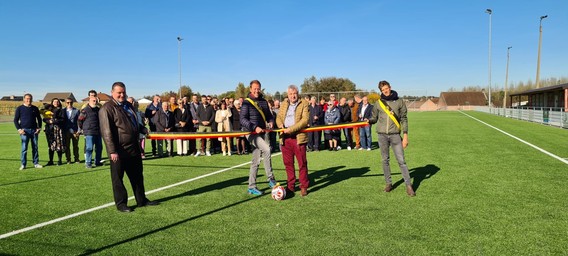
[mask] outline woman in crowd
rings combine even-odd
[[[51,100],[51,105],[47,106],[43,120],[45,123],[45,130],[48,143],[49,151],[49,161],[46,165],[53,165],[54,152],[57,152],[58,158],[57,164],[60,165],[62,164],[62,155],[65,151],[65,141],[63,132],[63,128],[65,124],[66,119],[65,112],[62,108],[61,100],[55,98]],[[51,111],[51,115],[47,114]]]
[[[193,119],[190,111],[184,107],[187,106],[180,100],[178,103],[178,108],[174,111],[175,123],[175,132],[189,132],[191,124]],[[176,139],[177,149],[177,154],[180,156],[184,156],[188,155],[189,142],[190,141],[186,140]]]
[[[232,125],[230,121],[232,114],[230,110],[228,110],[226,102],[222,100],[220,107],[216,112],[215,119],[216,124],[217,122],[217,132],[227,132],[232,131]],[[221,150],[224,156],[228,154],[230,157],[231,153],[230,142],[228,137],[222,137],[218,139],[221,141]]]

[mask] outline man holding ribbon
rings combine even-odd
[[[143,177],[143,168],[139,138],[140,133],[147,134],[147,129],[137,121],[137,117],[131,104],[126,101],[126,89],[124,83],[120,82],[115,82],[112,86],[112,99],[102,106],[99,112],[99,119],[101,135],[106,146],[107,153],[110,160],[112,186],[114,195],[115,204],[118,210],[122,212],[131,212],[133,209],[127,206],[128,196],[123,181],[124,172],[128,175],[138,207],[158,205],[159,203],[154,201],[150,201],[146,198]]]
[[[404,150],[408,144],[408,133],[407,110],[406,106],[403,100],[399,98],[397,92],[391,89],[390,84],[386,81],[380,81],[378,87],[382,93],[372,112],[372,116],[369,120],[369,123],[377,123],[376,130],[378,134],[378,138],[382,159],[382,166],[386,183],[384,191],[389,192],[393,189],[392,184],[390,165],[389,147],[392,146],[393,152],[397,160],[403,176],[406,187],[406,192],[411,197],[415,195],[411,182],[408,168],[405,161]],[[401,139],[401,131],[403,135]]]
[[[252,133],[246,136],[248,141],[254,148],[252,152],[252,160],[249,175],[248,193],[255,195],[263,195],[256,185],[256,179],[261,157],[262,156],[266,173],[270,189],[276,185],[273,173],[271,161],[271,152],[267,133],[266,129],[272,129],[274,122],[274,118],[270,110],[268,103],[261,93],[261,83],[257,80],[250,81],[250,92],[248,96],[243,102],[240,114],[240,121],[243,131],[249,131]]]

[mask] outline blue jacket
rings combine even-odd
[[[252,100],[257,103],[257,104],[263,112],[266,118],[266,122],[263,120],[262,116],[258,110],[247,100],[245,99],[242,105],[240,115],[240,120],[241,126],[243,131],[254,131],[258,127],[265,129],[267,128],[266,123],[267,122],[274,124],[274,117],[271,112],[269,108],[268,102],[263,98],[262,93],[258,98],[254,98],[249,94],[248,98]]]

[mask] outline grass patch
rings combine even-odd
[[[565,199],[568,189],[561,184],[568,178],[567,165],[458,112],[411,112],[410,117],[410,146],[405,152],[417,194],[413,199],[406,196],[398,167],[393,158],[393,179],[398,185],[392,193],[381,192],[384,184],[379,151],[327,151],[307,153],[311,185],[307,198],[296,197],[279,202],[272,200],[268,194],[258,197],[247,195],[248,165],[152,194],[147,197],[161,202],[161,206],[140,208],[129,214],[123,214],[110,207],[41,228],[0,240],[0,253],[24,255],[62,255],[95,254],[113,255],[230,254],[242,255],[276,253],[296,255],[443,254],[564,254],[568,249],[568,206]],[[113,201],[108,166],[88,171],[80,164],[19,171],[19,139],[12,124],[0,124],[0,169],[0,233],[5,233],[104,204]],[[144,170],[147,191],[250,161],[250,156],[179,157],[144,160]],[[564,158],[568,157],[565,130],[474,112],[467,113]],[[281,156],[274,156],[273,161],[276,179],[286,181]],[[42,133],[40,140],[40,160],[46,163],[47,147]],[[259,176],[259,188],[268,192],[264,174]]]

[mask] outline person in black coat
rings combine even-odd
[[[162,109],[157,112],[156,113],[153,118],[153,121],[156,126],[156,132],[172,132],[175,125],[175,119],[173,113],[169,111],[169,102],[162,102]],[[173,157],[173,146],[172,144],[173,140],[166,140],[166,148],[168,153],[166,154],[163,153],[163,140],[158,140],[157,143],[158,151],[158,155],[163,157],[168,155]]]
[[[309,112],[310,112],[308,125],[311,127],[319,126],[323,124],[324,118],[324,113],[323,109],[321,105],[317,104],[317,97],[313,96],[310,99]],[[321,130],[316,132],[312,132],[308,133],[308,151],[319,151],[319,147],[321,143]]]
[[[174,111],[174,116],[175,122],[174,127],[176,132],[190,132],[190,128],[192,127],[192,116],[190,110],[185,108],[187,105],[180,101],[178,104],[179,107]],[[181,156],[185,156],[188,154],[189,142],[190,141],[186,140],[176,139],[177,150],[177,154]]]
[[[345,97],[341,97],[340,101],[338,106],[340,111],[341,117],[340,123],[350,123],[351,121],[351,108],[348,106],[347,101]],[[351,150],[352,139],[351,137],[350,128],[344,128],[343,130],[342,128],[345,138],[346,146],[348,150]],[[337,143],[340,144],[340,142]]]

